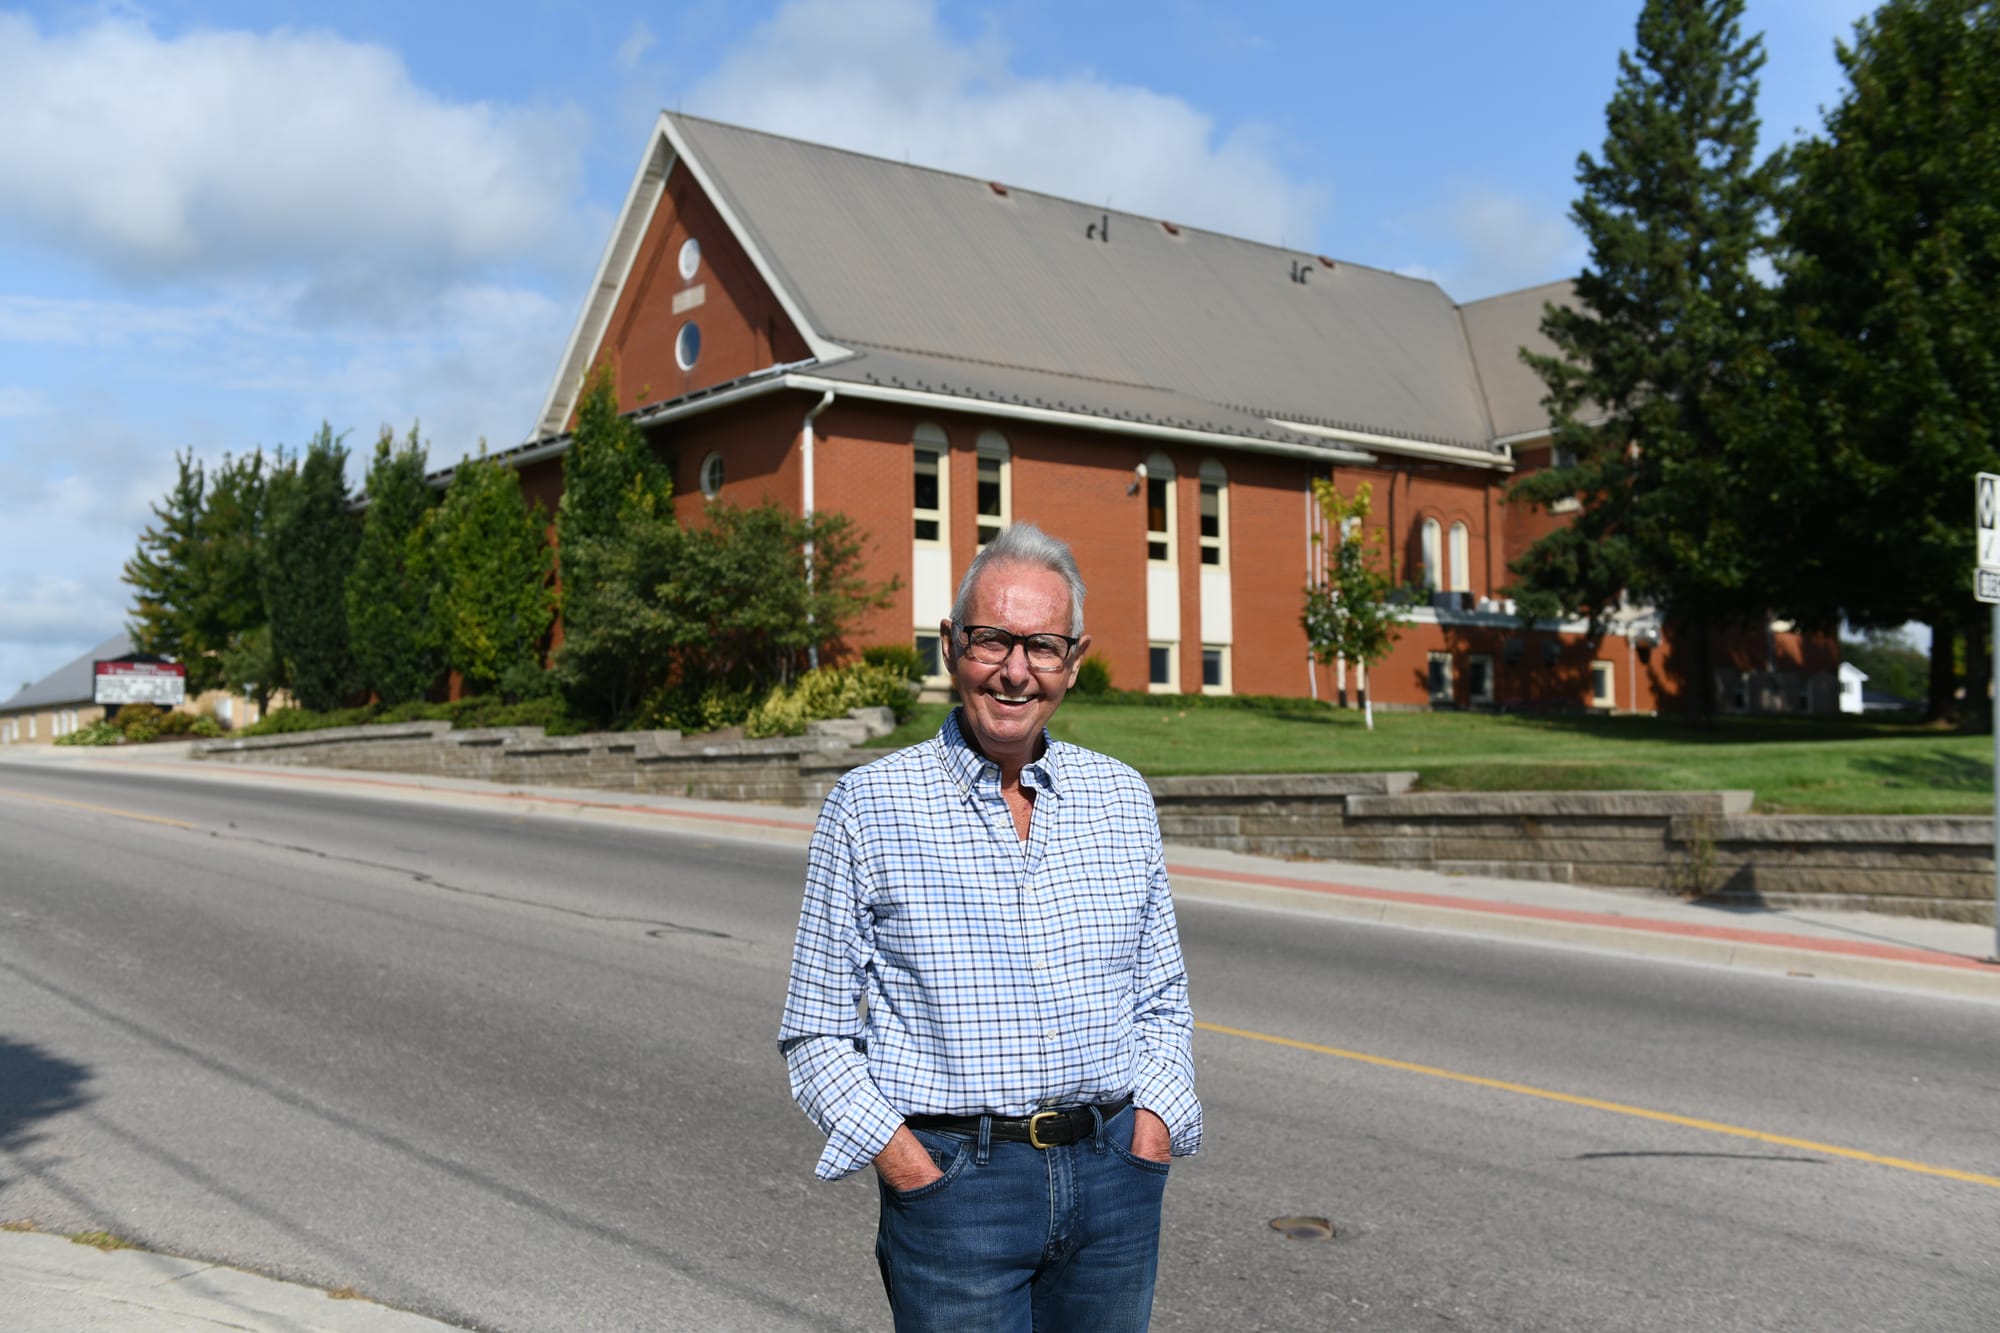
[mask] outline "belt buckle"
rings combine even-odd
[[[1036,1149],[1045,1150],[1062,1145],[1055,1142],[1044,1142],[1040,1136],[1041,1128],[1044,1121],[1057,1121],[1068,1122],[1066,1113],[1059,1111],[1043,1111],[1031,1115],[1029,1119],[1029,1143]]]

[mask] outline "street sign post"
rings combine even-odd
[[[2000,474],[1978,473],[1975,484],[1976,560],[1974,595],[1979,601],[1992,604],[1992,609],[1993,709],[2000,714]],[[1993,725],[1995,800],[1994,862],[1995,866],[1995,929],[1993,958],[2000,962],[2000,716],[1995,716]]]

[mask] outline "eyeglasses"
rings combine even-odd
[[[1054,633],[1017,635],[999,627],[975,625],[959,626],[956,636],[964,653],[974,661],[988,665],[998,665],[1006,663],[1017,643],[1022,646],[1029,669],[1038,672],[1053,672],[1063,668],[1081,639]]]

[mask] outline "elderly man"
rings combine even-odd
[[[815,831],[780,1040],[797,1102],[828,1136],[816,1174],[835,1179],[874,1163],[881,1205],[876,1253],[898,1329],[1139,1331],[1149,1323],[1168,1158],[1197,1151],[1202,1117],[1194,1092],[1187,987],[1153,801],[1141,777],[1124,763],[1050,738],[1046,730],[1091,642],[1083,630],[1084,586],[1068,546],[1030,525],[1013,525],[983,549],[967,571],[941,635],[959,703],[936,737],[846,775],[826,800]]]

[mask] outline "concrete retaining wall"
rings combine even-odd
[[[808,806],[821,802],[841,774],[878,754],[856,746],[894,728],[888,709],[861,709],[840,721],[812,724],[804,738],[688,742],[676,731],[599,733],[550,738],[538,727],[453,731],[445,721],[376,725],[205,742],[191,747],[191,756],[212,761],[303,765],[444,776],[529,786],[557,786]]]
[[[1721,902],[1879,911],[1991,924],[1994,915],[1993,822],[1986,818],[1754,816],[1749,792],[1601,792],[1413,793],[1414,772],[1273,776],[1176,777],[1151,780],[1163,831],[1169,840],[1264,855],[1339,860],[1468,874],[1704,895]],[[373,726],[196,744],[190,753],[208,760],[311,765],[801,806],[816,806],[843,772],[882,753],[856,747],[889,731],[888,710],[859,710],[847,720],[816,724],[804,738],[688,742],[676,732],[616,733],[550,738],[534,727],[454,732],[444,722]]]
[[[1163,832],[1170,839],[1243,852],[1700,895],[1727,903],[1878,911],[1990,924],[1994,918],[1993,821],[1987,818],[1755,816],[1749,792],[1605,792],[1411,793],[1415,773],[1153,779]]]

